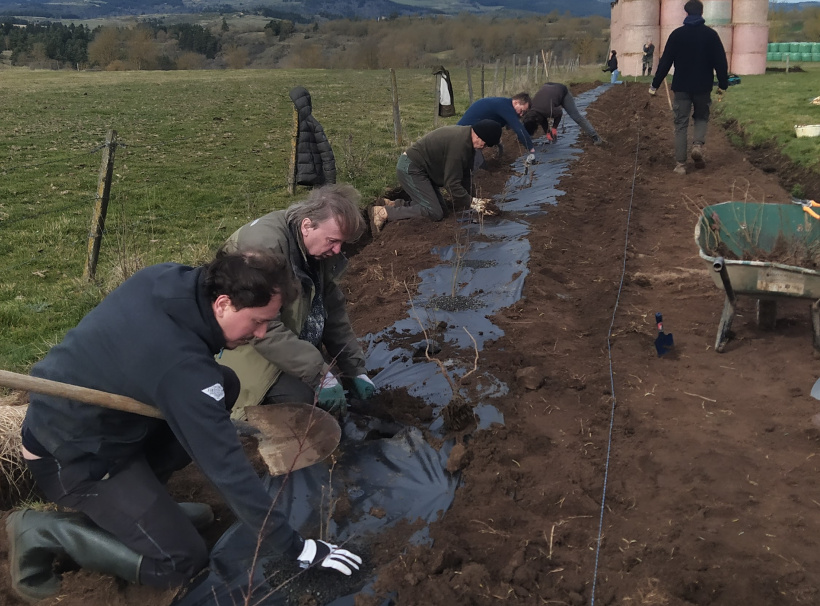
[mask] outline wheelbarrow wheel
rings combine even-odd
[[[774,330],[776,325],[777,305],[776,301],[772,300],[758,299],[757,302],[757,324],[759,329],[766,331],[770,331]]]

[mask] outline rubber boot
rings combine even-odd
[[[133,583],[138,583],[142,556],[138,554],[123,544],[112,535],[93,524],[84,514],[22,510],[11,513],[5,522],[9,543],[9,565],[13,591],[31,603],[55,595],[60,590],[61,578],[53,570],[55,559],[69,558],[82,568],[116,576]]]
[[[207,527],[215,520],[212,508],[208,504],[193,502],[180,502],[179,505],[183,512],[196,529],[199,530]]]

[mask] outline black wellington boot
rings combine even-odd
[[[212,508],[207,504],[195,502],[180,502],[179,505],[183,512],[197,530],[201,530],[212,524],[215,518]]]
[[[61,578],[52,569],[57,558],[69,558],[82,568],[116,576],[133,583],[138,583],[142,556],[138,554],[123,544],[112,535],[93,524],[84,514],[26,510],[14,511],[6,520],[6,530],[9,542],[9,565],[12,581],[12,587],[23,599],[33,602],[55,595],[60,589]]]

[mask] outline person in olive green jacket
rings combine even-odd
[[[481,120],[470,126],[463,125],[444,126],[430,132],[408,148],[399,158],[397,165],[397,179],[410,200],[384,200],[384,206],[372,206],[367,209],[373,234],[378,234],[388,221],[396,221],[406,219],[425,218],[435,221],[441,221],[445,215],[445,201],[440,190],[443,186],[447,189],[456,208],[468,208],[476,201],[472,196],[472,172],[476,151],[499,144],[502,133],[502,126],[493,120]]]
[[[330,412],[346,410],[345,386],[359,399],[370,398],[375,392],[375,386],[366,374],[364,355],[350,324],[344,296],[338,282],[347,265],[347,260],[341,252],[342,244],[356,240],[365,229],[365,220],[359,208],[360,194],[353,186],[334,183],[312,190],[307,199],[284,210],[272,212],[247,224],[232,234],[223,247],[227,251],[254,249],[266,249],[285,254],[301,287],[295,301],[282,309],[280,318],[270,323],[266,335],[246,345],[220,355],[219,362],[233,369],[240,379],[241,393],[233,411],[240,411],[247,405],[293,402],[316,403]]]

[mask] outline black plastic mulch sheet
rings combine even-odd
[[[475,348],[481,349],[486,342],[498,339],[504,332],[489,319],[499,310],[521,299],[529,258],[529,216],[545,213],[563,192],[555,188],[580,150],[573,146],[581,129],[567,117],[557,144],[547,145],[544,138],[537,140],[536,164],[526,165],[522,157],[513,164],[515,172],[502,193],[493,199],[505,213],[501,219],[479,221],[468,213],[463,221],[468,237],[467,248],[447,247],[431,251],[440,256],[443,264],[421,273],[418,294],[408,306],[408,316],[380,333],[363,337],[368,367],[378,388],[401,388],[433,405],[437,412],[453,398],[452,390],[435,363],[420,359],[413,353],[430,341],[422,327],[445,323],[447,328],[437,337],[464,351],[464,356],[448,361],[451,374],[457,378],[470,370]],[[277,505],[298,531],[308,538],[329,537],[331,541],[365,557],[362,571],[349,578],[334,571],[306,571],[323,576],[331,589],[315,598],[326,606],[353,606],[356,593],[367,592],[374,579],[366,560],[373,538],[399,521],[430,523],[442,517],[451,505],[459,479],[445,470],[452,442],[445,442],[438,451],[425,441],[419,429],[388,427],[376,419],[356,418],[352,414],[344,425],[341,445],[335,461],[325,461],[282,478],[267,478],[269,493],[277,496]],[[225,533],[212,550],[210,566],[174,601],[174,606],[259,606],[295,604],[287,590],[273,591],[270,571],[282,564],[279,555],[254,557],[258,540],[238,522]],[[473,405],[480,429],[503,422],[503,415],[489,402],[508,393],[507,385],[490,374],[480,371],[472,391],[459,394]],[[349,514],[339,523],[326,514],[330,501],[338,498],[349,504]],[[581,111],[608,87],[604,85],[576,97],[576,104]],[[430,544],[426,525],[411,538],[413,543]],[[434,433],[441,430],[442,420],[436,414],[429,428]],[[481,234],[481,240],[470,241],[470,234]]]
[[[269,494],[278,495],[277,506],[307,538],[316,537],[323,522],[327,525],[327,536],[358,554],[367,553],[372,537],[400,520],[432,522],[445,514],[453,500],[458,478],[445,470],[452,444],[445,444],[437,451],[423,439],[421,430],[406,427],[390,438],[355,441],[343,438],[340,455],[332,466],[329,460],[295,472],[285,482],[283,477],[267,479]],[[212,551],[208,576],[197,578],[185,595],[174,602],[181,606],[235,606],[244,604],[251,574],[254,592],[247,604],[266,605],[287,604],[286,598],[277,593],[270,594],[271,588],[265,579],[266,556],[259,557],[254,567],[253,557],[258,540],[243,525],[236,523],[222,536]],[[340,522],[319,519],[327,510],[329,500],[341,497],[349,503],[350,515]],[[346,577],[333,571],[318,574],[337,575],[340,581]],[[360,574],[362,588],[370,579]],[[417,538],[420,542],[425,540],[423,531]],[[334,600],[333,605],[347,603]]]

